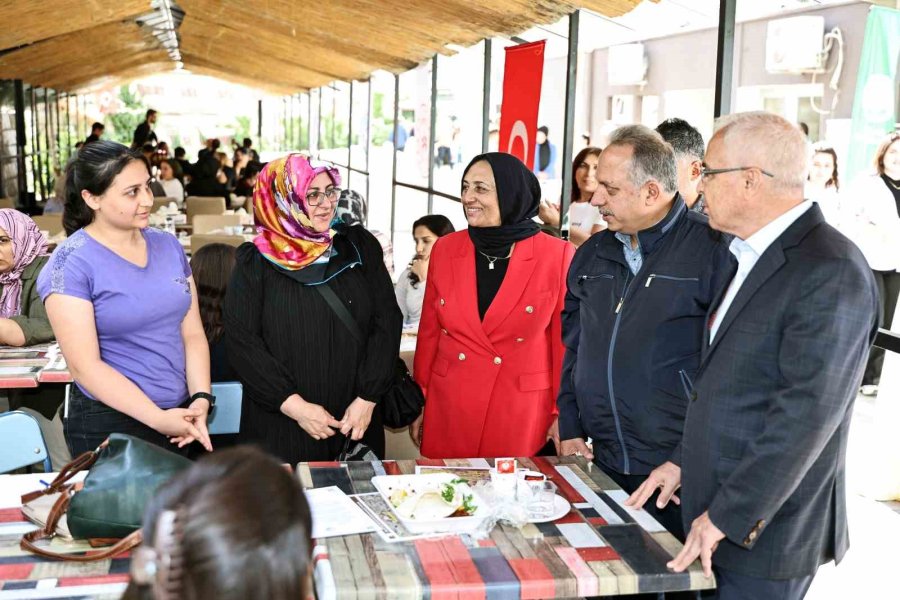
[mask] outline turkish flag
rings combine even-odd
[[[545,40],[506,48],[503,88],[499,137],[499,151],[514,155],[530,168],[534,168],[538,112],[540,100],[544,59]]]

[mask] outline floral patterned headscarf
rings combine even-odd
[[[284,157],[269,162],[259,174],[253,195],[254,211],[257,233],[254,243],[263,256],[284,269],[294,271],[302,269],[312,263],[329,249],[335,232],[332,228],[324,232],[316,232],[312,226],[306,195],[312,181],[320,173],[327,172],[335,187],[341,183],[338,171],[329,165],[312,163],[302,154],[290,154]]]
[[[0,209],[0,226],[11,240],[13,251],[13,264],[10,270],[0,275],[0,283],[3,287],[0,297],[0,317],[5,318],[19,315],[21,311],[22,273],[37,257],[47,255],[47,240],[35,222],[28,216],[14,209]]]

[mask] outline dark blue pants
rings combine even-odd
[[[68,417],[64,419],[64,435],[73,459],[84,452],[95,450],[111,433],[123,433],[150,442],[173,452],[188,456],[192,454],[190,448],[196,444],[191,444],[179,450],[177,445],[171,444],[166,436],[144,424],[112,408],[100,401],[89,398],[73,383],[70,391],[68,411]],[[187,401],[181,406],[186,407],[189,401]]]
[[[715,596],[716,600],[803,600],[814,578],[814,574],[807,576],[790,579],[764,579],[740,574],[720,568],[714,568],[717,584],[717,592]]]

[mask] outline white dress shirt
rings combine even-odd
[[[784,232],[812,206],[812,201],[804,201],[767,224],[745,240],[735,237],[730,244],[730,250],[738,260],[738,268],[716,312],[710,331],[710,343],[712,343],[725,315],[744,282],[761,256],[771,244],[777,240]]]

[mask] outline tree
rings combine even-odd
[[[128,86],[122,85],[119,90],[119,100],[123,108],[119,112],[107,114],[105,138],[127,145],[131,145],[134,130],[144,120],[147,108],[138,96],[130,90]]]

